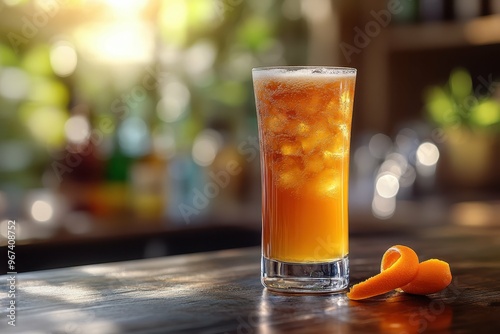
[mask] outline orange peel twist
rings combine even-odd
[[[424,295],[435,293],[444,289],[452,282],[452,277],[449,265],[447,262],[436,259],[430,259],[419,264],[419,268],[417,276],[409,283],[401,287],[401,290],[407,293],[413,294]]]
[[[396,245],[389,248],[382,257],[380,273],[360,283],[353,286],[347,294],[348,298],[352,300],[359,300],[381,295],[396,289],[399,289],[407,293],[425,295],[441,291],[448,286],[451,282],[452,277],[449,264],[441,260],[433,259],[419,263],[418,257],[414,250],[406,246],[400,245]]]

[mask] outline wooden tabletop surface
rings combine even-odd
[[[355,236],[351,238],[351,283],[355,283],[377,273],[382,253],[393,244],[405,244],[415,249],[421,260],[436,257],[449,262],[454,276],[452,284],[443,292],[428,296],[413,296],[395,292],[361,302],[349,301],[344,294],[322,295],[280,295],[264,290],[259,281],[260,249],[251,248],[205,253],[24,273],[15,275],[15,298],[7,298],[3,290],[0,314],[0,333],[281,333],[422,333],[426,332],[447,333],[497,333],[500,326],[500,228],[447,228],[427,229],[404,234]],[[15,328],[8,324],[8,303],[15,299]],[[9,275],[0,276],[3,289],[8,289]]]

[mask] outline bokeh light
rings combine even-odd
[[[184,69],[192,78],[196,78],[200,75],[203,75],[206,71],[211,70],[217,55],[217,51],[216,47],[212,41],[208,40],[200,40],[193,45],[185,51],[184,56]]]
[[[8,99],[13,99],[17,100],[22,99],[26,96],[29,90],[29,78],[27,74],[21,69],[17,68],[4,68],[0,70],[0,95]]]
[[[146,155],[150,149],[151,143],[149,130],[145,122],[140,117],[130,117],[123,121],[118,130],[118,139],[120,147],[124,154],[131,157],[137,157]]]
[[[70,43],[63,41],[59,41],[52,46],[50,53],[50,62],[55,74],[61,77],[65,77],[71,75],[75,71],[78,61],[77,54],[75,49]]]
[[[208,166],[212,164],[222,144],[222,136],[217,131],[210,129],[206,129],[201,132],[195,139],[192,149],[192,156],[195,163],[203,167]]]
[[[190,93],[186,85],[179,81],[169,81],[161,90],[162,97],[159,101],[156,108],[157,114],[160,119],[166,122],[174,122],[180,119],[186,111],[190,101]]]
[[[50,220],[53,216],[54,211],[52,205],[47,201],[41,200],[37,200],[32,204],[31,209],[31,215],[34,220],[40,222],[46,222]]]
[[[434,144],[429,142],[425,142],[418,146],[416,153],[416,168],[419,175],[423,177],[429,178],[434,176],[436,172],[437,163],[440,155],[438,147]]]
[[[438,162],[440,154],[439,155],[439,150],[435,144],[428,142],[423,142],[418,148],[416,154],[417,159],[418,163],[419,163],[425,166],[432,166],[436,164]]]
[[[76,115],[69,118],[66,122],[64,128],[65,134],[67,139],[70,143],[77,144],[84,144],[88,141],[90,134],[90,125],[86,117],[82,115]]]
[[[391,198],[396,196],[399,190],[399,180],[394,175],[390,174],[384,174],[386,175],[382,175],[377,178],[375,187],[378,195],[384,198]]]

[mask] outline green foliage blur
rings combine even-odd
[[[473,85],[473,81],[469,72],[463,68],[456,68],[451,73],[448,82],[443,86],[433,86],[428,88],[425,94],[425,99],[427,114],[433,122],[445,128],[461,126],[474,130],[484,132],[500,132],[500,102],[494,97],[495,89],[494,84],[488,84],[486,80],[482,80],[474,89]]]
[[[118,161],[139,159],[166,148],[160,145],[158,150],[154,144],[169,135],[174,138],[175,148],[162,157],[167,159],[190,151],[195,136],[204,128],[222,126],[233,141],[255,132],[256,124],[251,82],[251,67],[302,63],[305,59],[306,27],[302,19],[288,20],[281,14],[283,1],[261,0],[230,1],[222,0],[189,0],[137,1],[131,9],[116,1],[53,0],[45,7],[38,1],[11,1],[0,6],[0,105],[0,185],[13,185],[29,188],[43,186],[42,174],[51,171],[54,161],[60,161],[75,148],[68,140],[65,127],[72,116],[82,115],[89,121],[91,138],[99,138],[94,144],[94,155],[112,170]],[[146,125],[148,144],[132,152],[120,141],[119,132],[128,119],[137,119]],[[76,51],[78,61],[75,70],[62,76],[55,71],[54,46],[63,41]],[[139,52],[149,44],[137,44],[142,38],[153,42],[142,60],[132,61],[121,51]],[[145,78],[153,73],[160,85],[154,89],[144,89]],[[129,30],[133,33],[136,26],[145,30],[143,35],[136,33],[137,40],[127,40]],[[112,36],[101,43],[98,38]],[[123,158],[116,161],[117,151]],[[286,52],[293,44],[294,52]]]

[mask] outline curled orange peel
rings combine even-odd
[[[430,259],[419,264],[419,268],[417,276],[409,283],[401,287],[401,290],[407,293],[414,294],[425,295],[438,292],[446,288],[451,283],[452,279],[450,268],[448,263],[437,259]]]
[[[386,293],[409,283],[417,276],[419,263],[417,254],[409,247],[400,245],[396,245],[388,249],[383,255],[381,268],[382,272],[360,283],[353,286],[347,294],[348,298],[355,300],[365,299]]]
[[[401,290],[407,293],[424,295],[434,293],[442,290],[448,286],[451,282],[452,276],[448,263],[440,260],[434,259],[429,260],[419,263],[417,254],[410,247],[399,245],[395,245],[388,249],[382,257],[380,273],[360,283],[353,286],[347,294],[348,298],[352,300],[360,300],[380,295],[391,291],[395,289]]]

